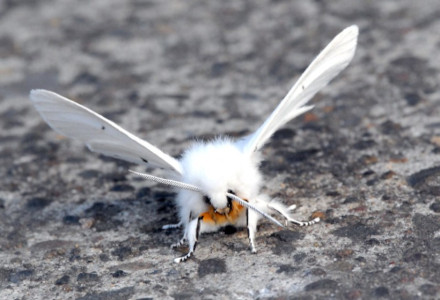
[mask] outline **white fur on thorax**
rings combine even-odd
[[[250,201],[257,196],[260,188],[261,180],[261,176],[258,169],[258,157],[243,153],[231,140],[224,138],[220,138],[210,142],[197,142],[188,149],[183,155],[180,161],[182,165],[183,169],[182,181],[200,187],[210,199],[214,208],[221,209],[227,206],[226,194],[229,189],[242,198]],[[193,216],[204,212],[208,207],[204,201],[203,196],[198,193],[183,190],[179,190],[177,197],[177,204],[180,208],[181,214],[187,214],[189,209]]]

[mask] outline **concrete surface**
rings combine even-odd
[[[438,1],[243,1],[127,1],[105,0],[83,1],[0,1],[0,299],[287,299],[367,299],[371,298],[428,299],[440,298],[440,93],[438,87],[440,63],[440,6]],[[45,125],[26,97],[31,88],[51,89],[74,99],[103,114],[177,157],[194,138],[210,138],[223,133],[238,136],[251,132],[268,115],[309,62],[340,30],[354,23],[361,27],[357,54],[348,69],[314,99],[316,108],[279,131],[263,151],[267,159],[262,166],[266,180],[264,191],[299,207],[295,215],[305,220],[315,213],[325,217],[324,221],[311,227],[280,230],[266,221],[261,223],[257,240],[260,253],[250,255],[245,232],[231,230],[202,236],[194,258],[177,266],[172,259],[180,254],[168,247],[180,237],[179,231],[162,231],[160,226],[175,221],[174,192],[127,174],[128,168],[140,168],[90,153],[80,144],[60,137]]]

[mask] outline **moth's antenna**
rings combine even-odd
[[[284,228],[284,225],[283,225],[278,221],[268,214],[262,211],[253,205],[237,196],[236,195],[231,193],[227,193],[227,196],[231,198],[236,201],[243,206],[249,209],[251,209],[257,212],[268,219],[275,224],[279,226]]]
[[[144,173],[140,173],[129,169],[129,172],[142,177],[148,180],[156,182],[162,184],[171,186],[196,192],[203,194],[205,194],[203,190],[196,186],[178,181],[167,179]],[[241,205],[247,208],[255,211],[263,216],[268,219],[275,224],[281,227],[285,227],[281,223],[274,218],[268,214],[262,211],[253,205],[237,196],[231,193],[227,193],[227,196],[238,202]]]
[[[202,190],[198,187],[193,185],[188,184],[178,181],[163,178],[152,175],[151,174],[141,173],[131,170],[129,170],[129,172],[142,177],[148,180],[156,182],[161,184],[173,186],[179,188],[197,192],[204,194]]]

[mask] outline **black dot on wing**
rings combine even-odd
[[[101,127],[102,130],[105,130],[106,128],[103,124]]]
[[[147,159],[140,157],[143,162],[148,163],[149,163]]]

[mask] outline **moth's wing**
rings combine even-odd
[[[149,165],[172,170],[182,174],[182,167],[179,161],[163,152],[154,146],[130,133],[111,121],[89,109],[77,103],[50,91],[38,89],[30,91],[30,99],[33,104],[44,120],[56,131],[65,136],[79,140],[85,143],[91,151],[97,152],[102,154],[135,163]]]
[[[237,144],[245,152],[250,154],[259,150],[280,127],[299,115],[313,108],[313,106],[305,106],[306,103],[318,92],[324,87],[349,64],[354,55],[357,43],[358,29],[357,25],[352,25],[341,32],[327,45],[309,66],[269,117],[257,130],[257,131],[241,140]]]

